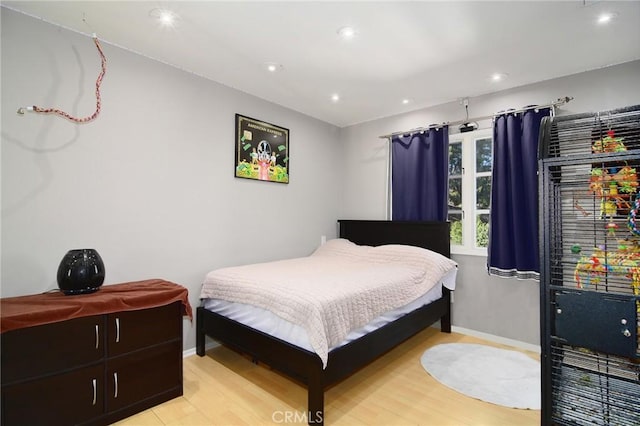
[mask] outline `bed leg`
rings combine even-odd
[[[447,333],[451,333],[451,301],[450,290],[443,288],[444,291],[443,294],[447,308],[445,315],[442,316],[440,320],[441,328],[441,332]]]
[[[309,378],[308,385],[308,425],[318,425],[322,426],[324,423],[324,388],[321,371],[313,373]]]
[[[205,334],[203,324],[203,315],[199,312],[201,308],[198,308],[196,314],[196,351],[197,355],[201,357],[205,356]]]

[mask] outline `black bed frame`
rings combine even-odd
[[[443,287],[443,297],[427,305],[417,309],[386,325],[356,340],[329,352],[327,367],[323,369],[321,360],[318,355],[207,310],[202,307],[197,308],[196,327],[196,351],[199,356],[205,356],[205,335],[213,339],[306,384],[308,388],[308,408],[307,417],[309,424],[323,425],[324,419],[324,392],[326,388],[339,382],[425,328],[440,320],[442,332],[451,333],[450,300],[450,291]],[[339,220],[340,229],[339,236],[355,243],[364,245],[403,244],[424,247],[450,257],[449,222],[403,222],[381,221]]]

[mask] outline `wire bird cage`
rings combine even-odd
[[[542,372],[542,423],[564,425],[640,425],[640,123],[640,105],[606,112],[543,119],[540,136],[540,173]]]

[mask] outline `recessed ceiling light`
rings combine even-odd
[[[406,104],[405,105],[410,103],[412,101],[410,100],[412,99],[406,98],[402,100],[402,104]]]
[[[334,94],[331,96],[331,100],[334,102],[338,102],[340,100],[340,96],[338,94]]]
[[[349,40],[355,37],[356,33],[355,29],[351,27],[347,26],[339,29],[337,32],[340,37],[345,40]]]
[[[163,9],[158,8],[152,9],[149,13],[149,15],[158,21],[162,26],[168,27],[172,27],[175,23],[178,17],[178,15],[167,9]]]
[[[598,24],[603,25],[607,24],[613,20],[617,15],[616,13],[603,13],[598,16],[597,21]]]
[[[281,70],[283,67],[282,65],[274,62],[269,62],[264,64],[267,70],[268,71],[274,73]]]
[[[494,73],[493,75],[492,73],[491,80],[494,82],[499,82],[503,80],[507,77],[507,74],[503,73]]]

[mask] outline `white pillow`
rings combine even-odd
[[[405,265],[409,267],[416,268],[426,271],[438,271],[437,275],[442,276],[457,267],[457,263],[443,255],[427,249],[419,247],[407,245],[390,244],[374,247],[369,250],[368,255],[370,261],[378,263],[393,263]]]
[[[436,275],[442,276],[457,267],[457,263],[449,258],[436,252],[423,248],[409,245],[391,244],[372,247],[373,246],[358,245],[346,239],[339,238],[328,241],[314,252],[311,256],[335,256],[357,260],[361,260],[374,263],[391,263],[398,264],[425,271],[436,272]]]
[[[360,246],[346,239],[340,238],[328,240],[327,242],[316,249],[312,256],[346,256],[351,257],[361,255],[364,249],[371,248],[368,246]]]

